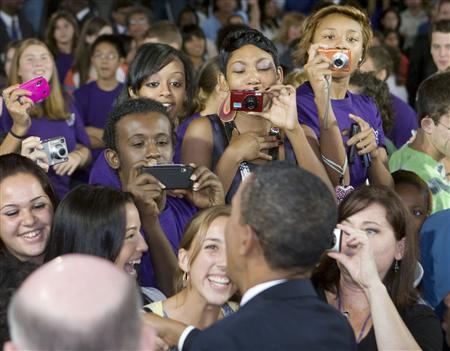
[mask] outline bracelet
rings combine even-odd
[[[10,129],[9,132],[13,137],[17,139],[22,140],[26,139],[27,137],[26,135],[22,136],[20,136],[16,134],[11,130],[13,129]]]

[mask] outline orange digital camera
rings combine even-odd
[[[340,50],[342,49],[317,49],[317,53],[327,57],[331,60],[331,71],[338,71],[349,72],[351,63],[351,51],[346,49]]]

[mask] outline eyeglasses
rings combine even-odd
[[[129,20],[129,24],[136,25],[136,24],[139,25],[147,24],[148,20],[144,18],[142,19],[131,19]]]
[[[450,131],[450,127],[446,125],[439,121],[437,123],[443,126],[449,131]]]
[[[113,53],[105,54],[99,53],[95,53],[93,56],[94,60],[98,60],[99,61],[104,59],[105,60],[111,61],[117,59],[118,57],[118,55]]]

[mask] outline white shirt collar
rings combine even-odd
[[[258,284],[247,290],[242,297],[240,304],[241,307],[247,303],[250,300],[259,294],[268,289],[272,287],[280,284],[287,281],[287,279],[280,279],[278,280],[273,280]]]
[[[18,24],[18,16],[11,16],[5,12],[0,10],[0,17],[3,21],[8,29],[11,27],[13,18],[15,17]]]

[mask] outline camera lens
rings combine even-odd
[[[56,144],[54,147],[56,151],[54,154],[55,154],[55,158],[60,159],[66,157],[67,153],[67,151],[65,147],[61,144]]]
[[[347,55],[343,53],[336,53],[332,58],[332,62],[334,67],[340,69],[346,66],[348,62],[349,59]]]
[[[243,107],[249,110],[253,110],[257,108],[258,106],[258,101],[256,97],[254,96],[249,96],[244,100]]]

